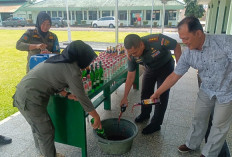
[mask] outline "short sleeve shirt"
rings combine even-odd
[[[154,34],[143,37],[142,38],[142,42],[144,43],[145,47],[145,48],[142,55],[140,57],[136,57],[130,56],[130,61],[128,58],[128,71],[135,71],[136,67],[137,64],[139,64],[143,65],[147,68],[153,70],[159,69],[160,68],[166,64],[172,57],[170,50],[174,50],[176,47],[177,41],[173,39],[162,34]],[[163,39],[163,43],[162,41]]]
[[[211,98],[215,95],[220,103],[227,103],[232,100],[232,43],[231,45],[232,39],[232,35],[206,35],[205,41],[203,45],[202,50],[192,50],[186,49],[182,54],[174,71],[178,75],[183,75],[189,70],[190,66],[198,70],[199,75],[202,81],[200,88]]]

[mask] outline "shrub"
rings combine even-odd
[[[148,23],[148,21],[143,21],[143,25],[147,25]]]

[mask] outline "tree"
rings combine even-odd
[[[197,0],[184,0],[186,4],[185,9],[186,7],[185,16],[193,16],[197,18],[201,18],[204,14],[205,10],[204,11],[203,5],[199,5],[197,4]]]
[[[27,0],[28,2],[28,3],[32,4],[36,2],[36,0]]]

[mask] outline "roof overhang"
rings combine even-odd
[[[23,5],[13,5],[9,6],[0,6],[0,13],[12,13],[16,11],[16,10],[22,6]]]

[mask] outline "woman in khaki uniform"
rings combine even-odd
[[[28,51],[27,64],[27,73],[29,70],[29,62],[30,58],[32,55],[41,54],[45,54],[54,53],[59,54],[60,52],[59,44],[57,36],[53,33],[48,30],[51,28],[51,18],[48,14],[44,12],[40,12],[37,17],[37,19],[35,29],[28,29],[17,42],[16,46],[16,50],[17,49],[21,51]]]
[[[91,47],[83,42],[84,41],[74,41],[63,50],[62,54],[51,57],[47,60],[39,64],[31,70],[28,73],[21,81],[17,86],[15,94],[13,97],[14,100],[13,105],[18,108],[21,113],[25,118],[30,125],[32,129],[33,134],[36,148],[38,148],[43,156],[48,157],[56,157],[56,151],[54,143],[54,138],[55,130],[49,115],[47,111],[47,107],[50,95],[58,93],[70,99],[78,100],[82,106],[84,110],[90,114],[95,120],[92,128],[101,128],[101,124],[99,115],[96,111],[92,103],[88,97],[85,93],[81,77],[81,69],[86,68],[97,56]],[[68,93],[62,89],[69,88],[72,94]]]

